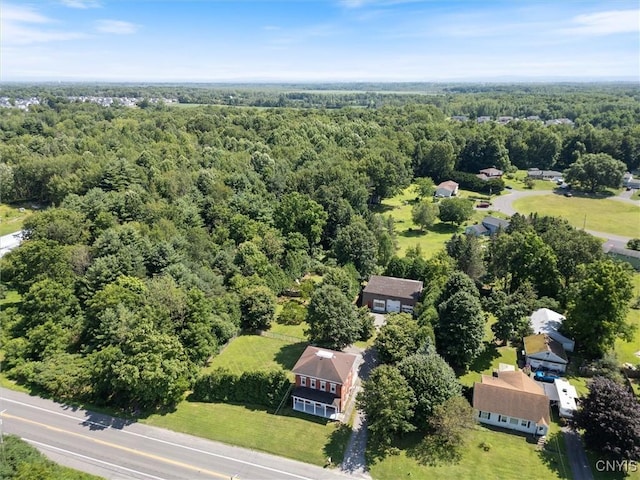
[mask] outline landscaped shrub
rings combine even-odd
[[[240,375],[231,373],[228,369],[219,368],[197,379],[193,387],[192,399],[196,401],[209,402],[230,402],[257,405],[262,405],[272,408],[277,408],[290,386],[290,382],[283,370],[258,371],[244,372]]]

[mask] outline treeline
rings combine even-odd
[[[590,125],[606,128],[629,126],[640,123],[640,94],[634,83],[616,83],[588,84],[484,84],[384,83],[298,84],[194,84],[182,85],[160,84],[149,85],[139,84],[50,84],[46,85],[10,84],[3,86],[3,95],[13,98],[39,96],[54,104],[65,102],[64,97],[83,95],[146,98],[176,98],[180,103],[236,106],[305,108],[342,108],[346,107],[377,108],[386,106],[401,107],[407,105],[432,105],[442,110],[446,116],[466,115],[473,119],[482,116],[509,116],[521,118],[537,115],[541,119],[568,118],[580,125]]]
[[[431,105],[327,110],[152,106],[142,109],[54,101],[28,110],[0,109],[0,189],[3,201],[36,204],[43,208],[24,224],[26,243],[1,259],[2,281],[22,295],[22,301],[0,311],[5,372],[49,394],[135,409],[155,408],[177,402],[191,386],[199,370],[237,331],[267,328],[275,313],[275,296],[292,287],[308,272],[338,267],[357,284],[372,273],[385,271],[396,251],[394,222],[369,206],[402,190],[417,176],[447,181],[457,170],[471,174],[491,165],[508,171],[516,167],[564,168],[591,153],[607,154],[635,169],[640,161],[640,131],[636,123],[609,130],[588,125],[576,128],[520,122],[506,125],[447,122],[444,111]],[[333,288],[323,288],[316,296],[320,308],[322,295],[348,305],[353,289],[336,274]],[[349,340],[370,335],[370,325],[361,320],[361,312],[349,310]],[[539,293],[554,292],[556,276],[535,283]],[[317,308],[312,319],[331,317],[329,310]]]

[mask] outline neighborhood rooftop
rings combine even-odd
[[[348,378],[350,373],[358,359],[356,355],[324,349],[312,346],[308,346],[303,353],[295,365],[292,370],[294,374],[317,378],[332,382],[339,384],[343,384]]]
[[[401,278],[384,276],[372,275],[362,293],[367,293],[391,296],[401,298],[418,300],[423,287],[423,282]]]
[[[549,352],[554,354],[566,361],[568,360],[567,356],[562,344],[545,334],[529,335],[523,339],[524,343],[524,347],[527,355],[531,355],[542,352]]]
[[[539,424],[550,425],[549,402],[541,386],[529,377],[520,371],[499,371],[496,377],[482,375],[481,382],[475,382],[473,396],[473,407],[477,410],[489,412],[498,412],[506,416],[529,420]]]

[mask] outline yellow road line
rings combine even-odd
[[[31,420],[9,414],[1,411],[0,416],[5,418],[12,419],[35,425],[54,431],[64,433],[91,441],[98,444],[114,448],[162,462],[215,477],[229,480],[230,476],[226,475],[210,470],[199,468],[195,466],[149,453],[126,447],[120,445],[90,437],[86,435],[59,428],[55,427]]]

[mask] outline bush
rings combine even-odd
[[[490,451],[492,447],[491,444],[483,441],[478,446],[486,452]]]
[[[299,325],[305,320],[306,314],[306,308],[302,305],[296,301],[289,301],[284,305],[283,309],[277,319],[277,323],[285,325]]]

